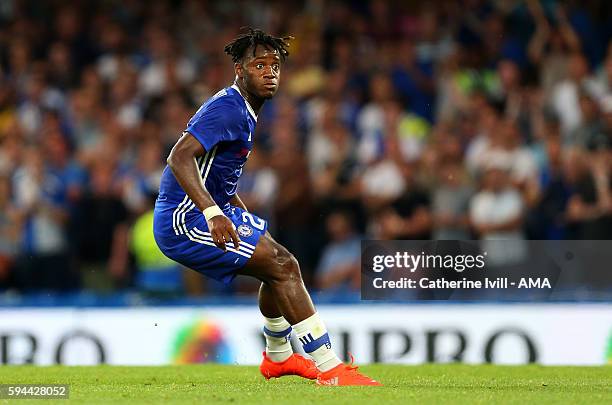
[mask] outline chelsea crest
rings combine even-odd
[[[253,229],[249,226],[245,224],[242,224],[238,226],[237,229],[238,234],[242,237],[248,237],[252,235],[253,233]]]

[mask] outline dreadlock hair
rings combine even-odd
[[[248,31],[240,35],[231,42],[227,44],[224,48],[225,53],[231,56],[234,63],[237,63],[241,61],[249,47],[253,47],[252,52],[254,57],[256,52],[257,46],[261,45],[277,51],[282,61],[285,61],[289,54],[287,49],[289,45],[288,41],[294,38],[292,36],[276,37],[270,35],[259,29],[255,29],[248,27]]]

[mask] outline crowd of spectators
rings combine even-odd
[[[8,0],[0,2],[0,287],[23,291],[35,289],[111,291],[127,287],[200,293],[222,289],[192,276],[184,283],[175,266],[156,252],[150,230],[151,211],[168,152],[201,102],[233,82],[233,65],[222,49],[245,26],[259,27],[274,34],[293,34],[289,58],[283,69],[279,94],[264,106],[257,124],[256,146],[239,185],[239,194],[249,208],[269,220],[272,234],[298,257],[309,287],[348,290],[359,288],[359,240],[365,237],[380,239],[612,239],[612,4],[604,1],[522,1],[444,0],[432,2],[373,0],[369,1],[157,0],[52,1]],[[244,281],[232,289],[251,292],[256,286]]]

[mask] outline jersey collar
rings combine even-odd
[[[236,84],[231,85],[231,87],[237,91],[241,96],[244,99],[247,109],[252,116],[255,121],[256,123],[257,121],[257,116],[254,110],[251,106],[247,99],[243,96],[239,88]]]

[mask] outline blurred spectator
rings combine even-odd
[[[70,101],[70,117],[74,134],[74,142],[78,152],[82,155],[90,152],[98,146],[102,135],[101,120],[102,111],[99,102],[99,94],[95,88],[89,88],[87,89],[79,89],[74,92]]]
[[[269,228],[275,229],[274,219],[275,201],[278,195],[278,176],[266,161],[267,157],[265,151],[255,149],[250,153],[245,172],[239,180],[238,189],[239,196],[248,209],[263,218],[269,218]]]
[[[180,93],[175,92],[171,93],[168,93],[164,100],[157,107],[161,116],[159,124],[161,133],[160,136],[166,150],[169,152],[176,141],[185,128],[186,124],[191,116],[195,111],[189,111],[184,98]]]
[[[546,164],[540,178],[541,188],[540,199],[532,210],[528,212],[526,220],[526,229],[528,236],[532,239],[540,240],[545,239],[562,239],[566,238],[566,228],[565,211],[570,192],[570,186],[566,180],[564,173],[563,151],[560,136],[552,136],[545,139],[546,157]]]
[[[445,163],[439,170],[439,183],[434,192],[432,204],[432,212],[434,224],[434,229],[433,238],[443,240],[460,240],[469,239],[470,234],[469,229],[468,209],[470,200],[472,195],[472,190],[466,181],[466,175],[462,170],[460,166],[455,163]]]
[[[360,111],[357,120],[357,128],[361,141],[359,147],[359,158],[362,163],[368,163],[381,156],[383,152],[384,139],[386,135],[385,128],[384,106],[393,100],[394,95],[392,83],[388,75],[378,73],[371,78],[369,83],[370,101]]]
[[[602,103],[603,125],[602,131],[596,139],[593,139],[593,143],[588,145],[589,149],[592,150],[608,152],[608,157],[612,149],[612,95],[608,95]]]
[[[313,184],[314,192],[318,199],[327,203],[338,204],[359,198],[359,191],[356,183],[358,166],[356,160],[355,145],[346,127],[334,119],[333,108],[330,108],[326,114],[321,128],[310,135],[306,149],[309,158],[310,174]]]
[[[11,277],[18,251],[19,227],[16,209],[11,202],[12,193],[11,192],[11,184],[10,179],[6,176],[0,175],[0,286],[5,286],[9,285],[9,277]]]
[[[433,93],[432,66],[424,63],[419,63],[417,59],[416,49],[412,41],[404,40],[398,45],[395,53],[397,57],[394,68],[390,71],[393,85],[406,107],[419,116],[431,121],[433,117]]]
[[[482,167],[489,155],[498,138],[498,129],[501,124],[499,111],[492,105],[483,100],[477,96],[473,98],[475,106],[474,109],[477,110],[477,121],[475,135],[469,141],[465,154],[465,162],[466,166],[470,171],[472,175],[476,174]]]
[[[404,164],[400,167],[400,171],[405,187],[402,193],[389,205],[379,210],[379,214],[376,218],[379,222],[381,235],[383,239],[431,239],[431,235],[433,220],[430,205],[431,207],[430,197],[428,193],[418,185],[414,171],[415,169],[414,165]]]
[[[470,219],[479,237],[486,239],[523,239],[521,228],[523,217],[524,203],[518,190],[511,184],[507,167],[503,163],[490,163],[483,173],[482,190],[475,194],[471,202],[470,211]]]
[[[69,255],[70,244],[67,233],[67,228],[69,217],[66,186],[60,178],[46,168],[42,149],[35,147],[31,147],[25,151],[24,162],[15,172],[13,179],[13,186],[18,217],[21,224],[22,246],[16,277],[17,284],[23,289],[63,289],[76,287],[77,282]]]
[[[388,155],[374,163],[370,164],[364,171],[361,180],[361,193],[364,204],[370,212],[375,212],[389,205],[403,193],[406,187],[406,181],[402,174],[401,167],[402,163],[397,138],[389,137],[386,141],[386,148]]]
[[[128,66],[122,66],[119,70],[119,76],[110,84],[109,101],[112,109],[121,127],[127,129],[135,129],[141,124],[143,116],[142,105],[141,101],[136,90],[137,72],[134,71],[132,67]]]
[[[177,294],[183,291],[183,271],[180,266],[163,255],[157,246],[151,229],[153,228],[153,204],[157,194],[148,195],[147,204],[148,210],[136,219],[130,233],[130,247],[135,259],[136,272],[135,285],[138,290],[150,294]]]
[[[315,284],[319,289],[327,291],[336,292],[358,291],[361,285],[360,283],[361,237],[356,234],[354,224],[350,215],[346,212],[341,211],[337,211],[330,214],[326,220],[326,228],[330,241],[323,251],[316,272]]]
[[[14,134],[11,136],[7,136],[0,140],[0,175],[9,176],[13,174],[16,168],[18,168],[21,162],[23,147],[22,140],[19,136],[19,134]]]
[[[557,25],[550,23],[539,0],[530,0],[526,2],[537,28],[528,44],[527,49],[530,61],[540,67],[541,84],[546,95],[548,97],[554,85],[566,78],[570,54],[580,53],[581,47],[580,41],[569,21],[561,4],[554,4]]]
[[[603,103],[606,97],[612,94],[612,44],[608,47],[607,56],[602,65],[598,70],[596,78],[598,87],[601,93],[602,103]]]
[[[588,161],[584,152],[578,149],[572,149],[567,152],[565,167],[565,175],[570,186],[570,192],[565,214],[568,222],[569,239],[607,239],[612,237],[612,223],[611,196],[612,184],[610,176],[610,165],[609,156],[603,154],[594,160]]]
[[[128,256],[128,213],[125,206],[113,186],[114,167],[99,159],[91,169],[91,182],[90,187],[78,204],[75,225],[76,240],[78,244],[78,257],[81,264],[84,286],[91,289],[100,290],[109,290],[116,284],[120,286],[127,276]]]
[[[482,159],[482,163],[485,168],[495,165],[499,165],[509,169],[508,173],[512,182],[523,195],[524,202],[531,207],[538,198],[539,190],[539,176],[537,163],[531,150],[524,146],[519,132],[515,122],[510,120],[506,120],[498,126],[496,139],[491,143],[490,148]]]
[[[18,105],[17,112],[18,120],[20,125],[23,129],[27,139],[33,142],[38,141],[40,136],[40,130],[42,129],[44,113],[48,110],[59,111],[63,109],[64,100],[63,95],[59,91],[48,86],[42,66],[37,66],[37,68],[28,76],[24,85],[23,93],[19,94],[21,99]]]
[[[384,130],[387,137],[397,137],[399,144],[402,161],[403,160],[411,162],[419,159],[427,142],[430,128],[429,124],[422,118],[414,114],[405,112],[397,102],[392,101],[385,104],[384,111]]]
[[[356,122],[360,107],[357,92],[353,89],[349,87],[349,75],[346,69],[337,69],[327,73],[325,84],[321,92],[312,96],[305,104],[305,118],[309,129],[313,135],[320,131],[326,125],[333,120],[338,120],[348,129],[352,132],[351,135],[355,137]]]
[[[48,52],[49,69],[48,73],[49,79],[49,84],[53,87],[63,91],[71,88],[75,86],[77,77],[76,72],[71,59],[70,50],[66,44],[61,42],[54,42],[51,46]]]
[[[134,166],[127,170],[123,177],[121,194],[123,202],[126,207],[130,212],[138,214],[143,213],[149,209],[149,205],[148,200],[151,194],[155,194],[158,190],[162,174],[164,168],[162,146],[157,139],[144,139],[138,146],[136,160]]]
[[[584,148],[586,148],[597,143],[597,139],[603,131],[603,125],[596,101],[584,92],[579,93],[579,105],[582,118],[580,123],[571,133],[569,137],[569,143],[572,145],[578,145]]]
[[[161,96],[166,91],[174,91],[193,80],[195,75],[195,69],[192,61],[184,57],[181,53],[172,37],[159,26],[152,24],[145,33],[147,41],[147,55],[148,63],[142,72],[139,84],[144,96],[149,97]]]
[[[58,178],[65,189],[67,203],[72,204],[76,203],[81,196],[87,179],[87,174],[84,168],[71,156],[69,146],[67,140],[57,131],[50,130],[45,132],[43,143],[45,152],[47,159],[47,170]]]
[[[484,240],[483,250],[488,253],[488,264],[500,266],[520,262],[526,255],[526,247],[522,242],[524,235],[522,230],[525,206],[520,193],[512,184],[508,173],[509,169],[503,162],[491,162],[484,170],[482,182],[482,189],[475,194],[470,204],[470,221],[478,237]],[[503,244],[494,241],[505,240]]]
[[[564,80],[554,85],[552,91],[550,103],[561,120],[562,130],[564,137],[568,143],[572,142],[571,136],[573,131],[579,126],[583,119],[579,102],[579,96],[581,91],[586,92],[593,96],[596,96],[596,85],[591,75],[587,60],[581,53],[575,53],[569,58],[568,67],[568,71]]]

